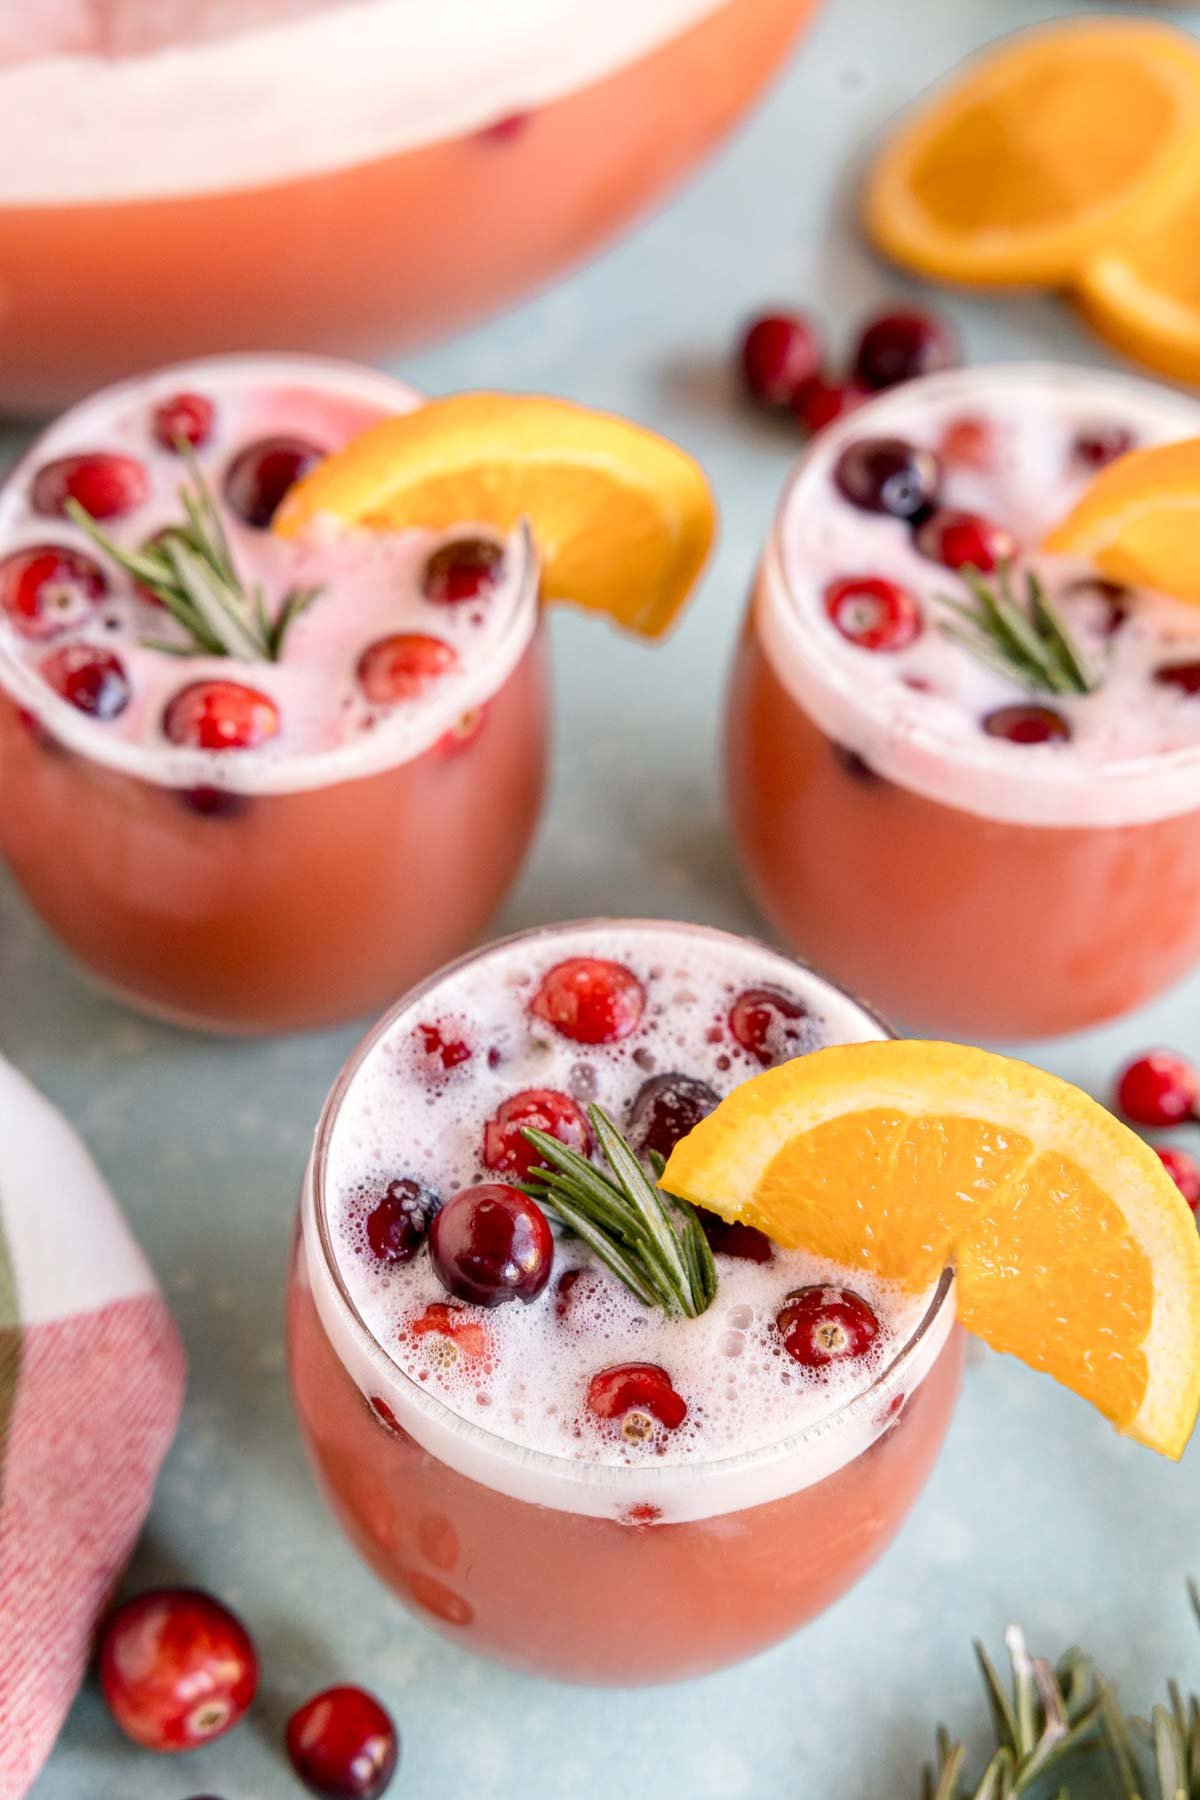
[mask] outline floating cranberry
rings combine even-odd
[[[475,133],[477,141],[494,145],[504,145],[515,141],[522,136],[534,118],[534,113],[529,110],[513,112],[502,116]]]
[[[652,1435],[655,1421],[667,1430],[675,1430],[687,1417],[687,1404],[674,1389],[667,1371],[660,1366],[646,1363],[626,1363],[600,1371],[589,1379],[586,1395],[587,1410],[595,1417],[606,1422],[619,1422],[622,1434],[630,1443],[643,1441]]]
[[[643,1159],[653,1152],[665,1158],[669,1157],[676,1144],[719,1104],[720,1096],[713,1087],[696,1077],[674,1072],[652,1076],[642,1083],[629,1109],[626,1131],[628,1141],[638,1156]]]
[[[740,1221],[729,1222],[712,1213],[699,1209],[700,1222],[713,1252],[736,1259],[762,1264],[773,1261],[773,1246],[765,1233]]]
[[[882,315],[871,322],[862,333],[854,356],[853,371],[856,379],[872,390],[885,389],[909,380],[955,366],[959,359],[957,338],[949,323],[932,314],[914,310],[896,310]]]
[[[248,445],[233,458],[224,475],[224,495],[231,510],[248,525],[261,529],[268,528],[287,491],[322,460],[325,452],[312,442],[295,437],[277,436],[263,439]]]
[[[1015,536],[1007,529],[977,514],[938,509],[920,524],[915,534],[915,543],[921,554],[951,570],[974,569],[982,573],[990,573],[1014,558],[1018,548]]]
[[[801,386],[819,373],[822,348],[819,332],[811,321],[791,312],[760,316],[749,327],[742,342],[740,354],[741,371],[746,389],[753,398],[769,407],[787,407],[793,405]]]
[[[875,652],[898,652],[914,641],[922,630],[921,610],[916,597],[906,588],[880,577],[852,577],[836,580],[827,586],[824,596],[826,614],[841,635],[860,649]]]
[[[796,1290],[788,1294],[776,1320],[787,1353],[804,1367],[822,1368],[839,1361],[857,1361],[872,1349],[879,1332],[879,1323],[875,1312],[859,1294],[841,1287],[815,1285]]]
[[[408,1262],[415,1256],[426,1240],[432,1220],[440,1204],[438,1196],[409,1176],[391,1181],[367,1216],[366,1231],[371,1251],[379,1262],[391,1265]]]
[[[1168,1050],[1155,1050],[1135,1059],[1121,1072],[1117,1087],[1117,1100],[1120,1111],[1133,1122],[1152,1127],[1173,1126],[1195,1118],[1200,1090],[1200,1077],[1192,1064],[1176,1053]]]
[[[54,650],[44,657],[39,666],[41,674],[51,688],[74,707],[90,716],[106,721],[116,718],[128,705],[131,691],[127,673],[121,660],[113,653],[82,642],[71,642]]]
[[[177,796],[181,805],[189,811],[209,819],[229,821],[243,816],[252,803],[249,796],[218,787],[202,786],[193,788],[177,790]]]
[[[919,519],[934,503],[942,477],[941,466],[932,450],[922,450],[900,438],[859,438],[844,449],[834,465],[833,479],[848,501],[863,512],[885,513],[892,519]]]
[[[210,399],[199,393],[183,391],[166,398],[153,409],[152,428],[154,437],[166,450],[177,451],[181,441],[194,449],[202,446],[210,437],[215,420],[215,405]]]
[[[987,735],[1021,746],[1033,746],[1068,741],[1072,735],[1070,725],[1062,715],[1048,706],[1018,703],[996,709],[983,718],[982,727]]]
[[[455,605],[467,601],[484,599],[494,591],[503,576],[504,548],[493,540],[477,537],[452,540],[434,552],[426,562],[421,581],[421,590],[426,599],[437,604]]]
[[[781,990],[770,987],[746,989],[734,1000],[729,1013],[729,1027],[736,1042],[766,1068],[804,1053],[811,1046],[812,1032],[805,1006]]]
[[[18,634],[29,639],[47,639],[83,620],[106,594],[108,584],[102,569],[91,557],[69,547],[41,543],[14,551],[0,561],[0,607]]]
[[[361,1688],[346,1685],[327,1688],[304,1703],[289,1718],[285,1736],[286,1750],[295,1773],[309,1790],[323,1800],[378,1800],[391,1782],[399,1760],[399,1738],[391,1717],[377,1699]]]
[[[477,740],[483,729],[489,709],[486,704],[472,708],[460,715],[453,725],[446,730],[438,740],[436,750],[444,757],[455,757],[465,750]]]
[[[534,1201],[518,1189],[498,1183],[486,1183],[464,1189],[447,1201],[434,1218],[430,1232],[430,1253],[435,1271],[450,1294],[474,1304],[489,1307],[516,1299],[529,1303],[539,1296],[549,1279],[553,1258],[553,1238],[545,1216]]]
[[[852,412],[871,396],[869,391],[854,381],[831,381],[819,376],[814,376],[800,387],[794,399],[793,410],[801,426],[812,435]]]
[[[1156,683],[1174,688],[1185,696],[1194,696],[1200,693],[1200,661],[1184,662],[1160,665],[1154,672],[1154,679]]]
[[[1103,468],[1135,447],[1136,437],[1132,430],[1120,424],[1106,424],[1083,430],[1075,438],[1072,445],[1072,458],[1085,468],[1096,470]]]
[[[464,1038],[448,1035],[453,1028],[444,1023],[438,1024],[417,1024],[416,1035],[425,1056],[447,1072],[470,1059],[472,1052],[471,1048]]]
[[[489,1169],[515,1176],[519,1180],[527,1180],[531,1171],[544,1166],[543,1159],[523,1135],[525,1128],[540,1130],[583,1156],[589,1155],[592,1147],[592,1133],[580,1106],[568,1095],[551,1089],[533,1088],[515,1093],[503,1102],[483,1127],[483,1160]]]
[[[433,636],[413,633],[399,633],[377,640],[364,651],[357,665],[358,683],[368,701],[375,705],[386,705],[417,697],[444,675],[453,671],[459,664],[458,654],[453,646]]]
[[[946,426],[938,445],[938,454],[944,464],[984,471],[992,467],[995,453],[995,444],[992,426],[986,419],[965,415],[950,421]]]
[[[453,1353],[460,1354],[472,1363],[487,1359],[492,1347],[486,1326],[465,1307],[442,1302],[432,1302],[407,1328],[407,1335],[417,1339],[433,1336],[444,1340]]]
[[[272,698],[258,690],[226,679],[197,681],[181,689],[169,702],[163,714],[163,733],[172,744],[210,751],[238,751],[259,747],[277,735],[280,729],[280,715]]]
[[[112,452],[96,452],[63,457],[43,466],[34,477],[31,498],[33,509],[44,516],[66,517],[66,502],[74,499],[93,519],[111,519],[129,514],[146,501],[150,492],[149,478],[143,465],[132,457]]]
[[[258,1680],[258,1664],[253,1642],[236,1616],[212,1597],[199,1591],[179,1588],[149,1591],[117,1607],[103,1630],[99,1652],[99,1674],[103,1693],[114,1718],[126,1735],[145,1748],[170,1752],[191,1749],[224,1733],[237,1723],[253,1700]]]
[[[624,965],[598,958],[576,957],[562,961],[546,973],[528,1009],[570,1040],[592,1044],[612,1042],[626,1037],[638,1026],[645,1004],[645,992],[636,976]]]
[[[1156,1152],[1168,1174],[1179,1189],[1191,1209],[1195,1212],[1200,1208],[1200,1167],[1193,1156],[1175,1147],[1156,1147]]]

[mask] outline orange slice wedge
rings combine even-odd
[[[1086,17],[1017,34],[968,62],[906,116],[889,138],[870,173],[863,201],[866,232],[884,254],[929,276],[972,285],[1064,285],[1088,254],[1150,206],[1166,206],[1193,185],[1200,165],[1200,48],[1182,31],[1149,19]]]
[[[1200,1408],[1200,1235],[1190,1209],[1151,1149],[1096,1102],[1058,1078],[998,1055],[946,1043],[889,1041],[822,1050],[768,1070],[737,1088],[674,1148],[660,1185],[729,1219],[752,1223],[779,1243],[897,1281],[916,1292],[932,1285],[945,1265],[956,1265],[958,1315],[969,1330],[1084,1395],[1121,1430],[1172,1458],[1182,1454]]]
[[[1174,379],[1200,384],[1200,182],[1199,178],[1164,216],[1157,210],[1135,222],[1117,239],[1093,252],[1076,276],[1075,305],[1094,330],[1123,354]]]
[[[1200,437],[1129,452],[1100,471],[1069,515],[1047,535],[1042,547],[1046,552],[1087,558],[1107,578],[1130,585],[1147,587],[1200,603]]]
[[[605,613],[633,632],[652,637],[663,633],[678,614],[707,558],[715,530],[715,507],[708,482],[697,463],[673,444],[624,420],[552,398],[468,392],[429,402],[414,411],[378,422],[321,463],[288,493],[273,523],[277,533],[294,536],[322,514],[355,525],[395,530],[412,527],[442,530],[469,524],[508,532],[523,518],[528,519],[542,559],[542,596]]]

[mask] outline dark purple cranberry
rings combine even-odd
[[[217,787],[199,787],[179,791],[179,799],[189,809],[209,819],[228,820],[244,815],[250,804],[249,796]]]
[[[40,672],[48,684],[65,700],[82,712],[105,721],[115,718],[126,708],[130,698],[130,683],[123,663],[112,653],[83,642],[70,642],[49,653],[40,663]]]
[[[1049,707],[1031,703],[1005,706],[990,713],[982,721],[984,731],[990,736],[1023,746],[1068,741],[1072,735],[1069,723],[1062,715]]]
[[[652,1151],[665,1158],[669,1157],[676,1144],[718,1105],[720,1096],[708,1083],[686,1074],[673,1072],[653,1076],[643,1082],[633,1100],[627,1119],[626,1136],[636,1154],[644,1160]]]
[[[1155,683],[1172,687],[1186,695],[1193,696],[1200,694],[1200,661],[1189,661],[1177,663],[1160,665],[1154,672]]]
[[[440,1203],[436,1194],[413,1179],[404,1177],[392,1181],[366,1217],[366,1232],[371,1251],[379,1262],[391,1265],[408,1262],[423,1246]]]
[[[399,1735],[389,1714],[372,1694],[353,1686],[335,1686],[313,1696],[293,1713],[286,1726],[285,1747],[294,1772],[307,1789],[321,1800],[379,1800],[392,1781],[400,1755]]]
[[[834,469],[834,481],[848,502],[860,509],[910,521],[921,518],[935,502],[941,475],[938,459],[932,451],[921,449],[900,438],[864,438],[851,443],[840,455]]]
[[[745,990],[734,1000],[729,1013],[729,1025],[736,1042],[766,1068],[802,1054],[813,1047],[813,1029],[804,1005],[779,989],[765,987]]]
[[[233,458],[224,474],[224,496],[234,513],[252,528],[267,529],[287,491],[324,457],[323,449],[307,440],[288,436],[275,436],[249,444]]]
[[[1103,468],[1135,447],[1136,438],[1131,428],[1118,424],[1105,424],[1086,429],[1077,434],[1072,445],[1072,458],[1085,468],[1096,470]]]
[[[700,1221],[713,1253],[761,1264],[769,1262],[773,1259],[773,1247],[768,1237],[761,1231],[740,1221],[729,1222],[710,1212],[699,1210]]]
[[[499,1183],[486,1183],[462,1190],[445,1203],[434,1217],[429,1236],[432,1263],[445,1288],[457,1298],[488,1308],[515,1298],[527,1303],[537,1298],[549,1279],[553,1257],[553,1238],[544,1214],[534,1201],[518,1189]]]
[[[503,577],[504,547],[493,540],[477,537],[456,539],[440,547],[427,561],[422,577],[422,591],[425,598],[437,604],[452,605],[488,597]]]
[[[914,310],[897,310],[876,318],[863,330],[855,354],[852,374],[866,387],[876,390],[888,388],[909,380],[955,366],[959,360],[957,337],[948,322],[932,314]]]

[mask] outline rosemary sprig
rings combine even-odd
[[[189,444],[179,439],[177,446],[190,478],[178,490],[184,519],[165,528],[139,550],[128,550],[114,541],[76,500],[67,500],[66,512],[114,564],[157,597],[191,641],[147,640],[148,648],[185,657],[199,653],[248,660],[278,661],[292,624],[321,594],[321,587],[289,589],[272,617],[261,584],[247,590],[238,574],[218,510]]]
[[[1102,679],[1078,647],[1061,612],[1050,600],[1036,574],[1027,571],[1024,604],[1014,595],[1012,570],[1003,564],[991,584],[974,568],[962,570],[962,577],[973,597],[973,604],[942,593],[937,598],[964,623],[942,622],[941,631],[973,655],[1031,691],[1062,695],[1084,695],[1094,691]]]
[[[596,1141],[608,1169],[602,1169],[543,1132],[528,1127],[523,1134],[549,1167],[532,1171],[524,1190],[587,1243],[599,1260],[647,1306],[694,1318],[706,1311],[716,1294],[717,1278],[712,1252],[694,1207],[656,1188],[630,1146],[601,1107],[590,1105],[587,1112]]]

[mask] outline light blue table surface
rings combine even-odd
[[[173,1763],[133,1749],[87,1686],[35,1791],[37,1800],[178,1800],[198,1792],[255,1800],[297,1792],[277,1747],[282,1721],[299,1698],[336,1678],[362,1681],[387,1699],[405,1735],[405,1762],[394,1791],[418,1800],[602,1800],[611,1795],[886,1800],[915,1793],[915,1773],[939,1717],[976,1732],[983,1721],[968,1644],[1016,1619],[1049,1655],[1082,1638],[1143,1705],[1169,1672],[1200,1679],[1200,1643],[1185,1607],[1184,1574],[1200,1568],[1200,1450],[1177,1469],[1117,1438],[1087,1407],[1011,1361],[978,1354],[937,1472],[896,1545],[854,1592],[792,1642],[730,1673],[674,1688],[619,1695],[535,1682],[497,1670],[433,1636],[382,1592],[337,1534],[310,1480],[289,1412],[280,1327],[283,1251],[316,1111],[357,1031],[247,1046],[194,1038],[148,1023],[89,991],[0,875],[0,1049],[43,1086],[84,1133],[159,1273],[188,1344],[192,1374],[183,1428],[167,1463],[129,1585],[179,1579],[209,1587],[243,1610],[261,1645],[266,1689],[252,1721],[206,1751]],[[725,668],[755,557],[795,441],[745,412],[728,379],[729,347],[742,316],[775,298],[816,307],[841,343],[868,310],[912,290],[869,257],[849,227],[848,195],[861,150],[889,113],[966,51],[1004,30],[1067,9],[1026,0],[834,0],[759,113],[681,198],[584,272],[495,323],[400,366],[430,392],[493,385],[554,391],[629,414],[679,437],[711,471],[725,518],[720,550],[692,612],[666,648],[652,653],[581,617],[553,621],[558,728],[553,789],[534,852],[496,928],[613,910],[757,928],[733,867],[719,802],[714,750]],[[1051,299],[949,300],[972,359],[1026,356],[1103,363],[1104,351]],[[1032,1052],[1043,1063],[1102,1094],[1119,1059],[1154,1040],[1200,1052],[1196,980],[1120,1025]]]

